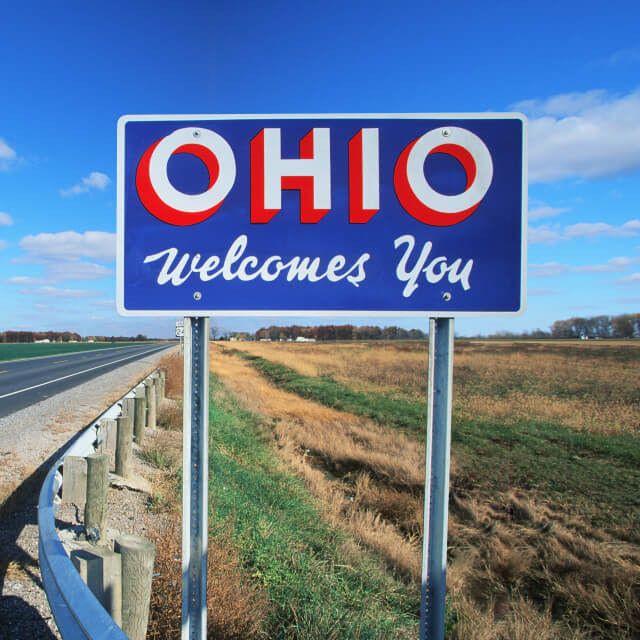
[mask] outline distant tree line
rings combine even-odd
[[[425,339],[426,335],[423,331],[416,329],[408,330],[395,326],[381,328],[377,326],[362,326],[358,327],[348,324],[346,325],[326,325],[310,327],[294,325],[288,326],[272,326],[259,329],[255,334],[255,340],[268,339],[273,341],[284,340],[294,340],[299,337],[321,341],[350,340],[392,340]]]
[[[77,341],[81,341],[81,337],[78,333],[66,331],[62,332],[54,331],[39,332],[25,331],[6,331],[0,333],[0,343],[25,343],[48,339],[50,342],[68,342],[72,340]]]
[[[634,314],[623,314],[615,316],[601,315],[590,317],[573,317],[568,319],[555,321],[549,331],[538,329],[528,332],[516,332],[502,331],[487,336],[488,338],[507,339],[542,339],[546,338],[561,339],[572,339],[581,338],[585,339],[630,338],[640,338],[640,313]]]
[[[599,338],[625,338],[640,337],[640,313],[634,314],[625,314],[614,316],[603,315],[590,317],[576,317],[565,320],[561,320],[554,322],[551,328],[551,338],[574,338],[578,337]]]
[[[77,332],[63,331],[47,331],[43,332],[23,331],[5,331],[0,333],[0,343],[32,343],[36,341],[47,340],[51,342],[67,342],[74,341],[78,342],[82,341],[82,337]],[[122,342],[145,341],[149,338],[139,333],[136,337],[112,336],[89,336],[84,340],[91,340],[97,342]]]
[[[131,342],[146,341],[150,339],[145,335],[139,333],[136,337],[126,336],[87,336],[86,340],[92,340],[96,342]]]
[[[640,313],[613,316],[601,315],[590,317],[573,317],[568,319],[555,321],[549,331],[538,329],[522,332],[501,331],[487,336],[488,338],[503,339],[543,339],[547,338],[562,339],[586,338],[590,339],[623,338],[640,338]],[[273,341],[288,340],[295,340],[299,337],[320,341],[351,340],[393,340],[426,339],[426,334],[418,329],[407,330],[396,326],[391,326],[382,328],[377,326],[356,326],[348,325],[325,325],[312,327],[295,325],[287,326],[270,326],[259,329],[254,336],[255,340],[268,339]],[[233,334],[242,339],[252,339],[249,333]]]

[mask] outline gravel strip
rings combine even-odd
[[[166,350],[133,362],[0,420],[0,545],[0,640],[24,640],[61,638],[54,621],[42,585],[38,563],[37,501],[42,482],[47,471],[59,456],[66,443],[155,368],[159,359],[172,352]],[[124,524],[131,523],[129,533],[139,532],[136,514],[142,513],[147,498],[145,494],[126,489],[112,490],[108,501],[114,506],[114,528],[123,531]],[[57,516],[61,523],[78,524],[77,517],[82,517],[82,510],[66,504]],[[142,463],[136,459],[138,470]]]

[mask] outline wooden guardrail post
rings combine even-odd
[[[144,441],[145,424],[146,402],[146,395],[143,388],[138,388],[136,391],[134,417],[134,424],[133,426],[136,443],[141,446]]]
[[[145,389],[147,404],[147,427],[151,429],[156,429],[156,398],[153,378],[148,378],[145,382]]]
[[[159,407],[161,403],[162,399],[161,394],[161,387],[160,374],[157,370],[153,375],[156,402],[156,412]]]
[[[162,401],[166,398],[165,390],[166,382],[166,371],[164,370],[160,370],[160,379],[159,377],[160,385],[160,395]]]
[[[69,455],[65,457],[63,469],[64,475],[64,480],[62,486],[62,501],[77,504],[86,503],[87,475],[87,459],[82,456],[75,456]]]
[[[106,524],[109,456],[101,453],[87,455],[87,486],[84,518],[85,532],[89,541],[95,542],[105,538]]]
[[[152,579],[155,553],[155,545],[143,537],[131,535],[122,535],[115,539],[114,550],[121,554],[122,572],[122,629],[131,640],[145,640],[148,621]]]
[[[133,417],[135,409],[134,407],[135,399],[132,397],[124,397],[122,403],[123,401],[122,408],[122,415],[129,416]]]
[[[132,473],[132,459],[133,437],[133,418],[130,416],[121,416],[117,418],[117,440],[115,460],[115,473],[125,478],[131,477]]]
[[[107,419],[102,421],[101,427],[103,430],[103,440],[100,448],[100,452],[115,452],[116,448],[117,434],[117,425],[115,420]]]
[[[70,559],[91,591],[118,625],[122,626],[121,607],[121,587],[122,583],[121,574],[121,556],[107,548],[100,547],[82,548],[70,550]]]

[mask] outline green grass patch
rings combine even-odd
[[[271,447],[270,438],[259,417],[240,408],[215,379],[212,385],[210,467],[210,498],[212,505],[211,535],[226,531],[231,523],[234,533],[234,543],[239,550],[247,571],[267,589],[272,607],[263,632],[271,639],[329,640],[334,639],[403,639],[417,637],[419,589],[393,579],[375,558],[365,553],[349,553],[345,551],[346,534],[331,528],[323,522],[314,500],[300,479],[286,472]]]
[[[398,429],[424,441],[426,414],[426,402],[417,403],[403,398],[392,397],[388,395],[354,390],[328,376],[316,377],[303,375],[288,367],[241,351],[232,352],[244,358],[274,384],[280,388],[332,408],[368,418],[382,424]]]
[[[623,527],[634,541],[640,542],[640,496],[637,489],[640,485],[640,439],[625,435],[603,436],[576,431],[547,422],[533,421],[502,425],[485,419],[463,420],[453,418],[452,449],[461,464],[458,476],[455,480],[461,488],[478,489],[490,495],[511,489],[534,490],[561,503],[572,505],[596,527]]]
[[[119,343],[45,343],[41,344],[31,343],[0,343],[0,361],[4,361],[27,358],[46,356],[103,349],[117,347],[132,346],[142,343],[121,342]]]
[[[145,461],[158,469],[166,471],[172,471],[176,469],[178,465],[175,456],[168,451],[166,447],[157,446],[149,449],[142,449],[139,453],[140,457]]]

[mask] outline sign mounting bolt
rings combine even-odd
[[[195,129],[193,131],[193,137],[197,138],[200,137],[201,134],[199,130]]]
[[[449,137],[450,135],[450,130],[447,128],[443,128],[445,129],[442,129],[441,133],[443,137]]]
[[[198,291],[195,291],[193,295],[193,299],[196,301],[198,301],[202,299],[202,293]]]
[[[452,298],[452,294],[449,292],[443,292],[442,297],[442,298],[445,302],[449,302]]]

